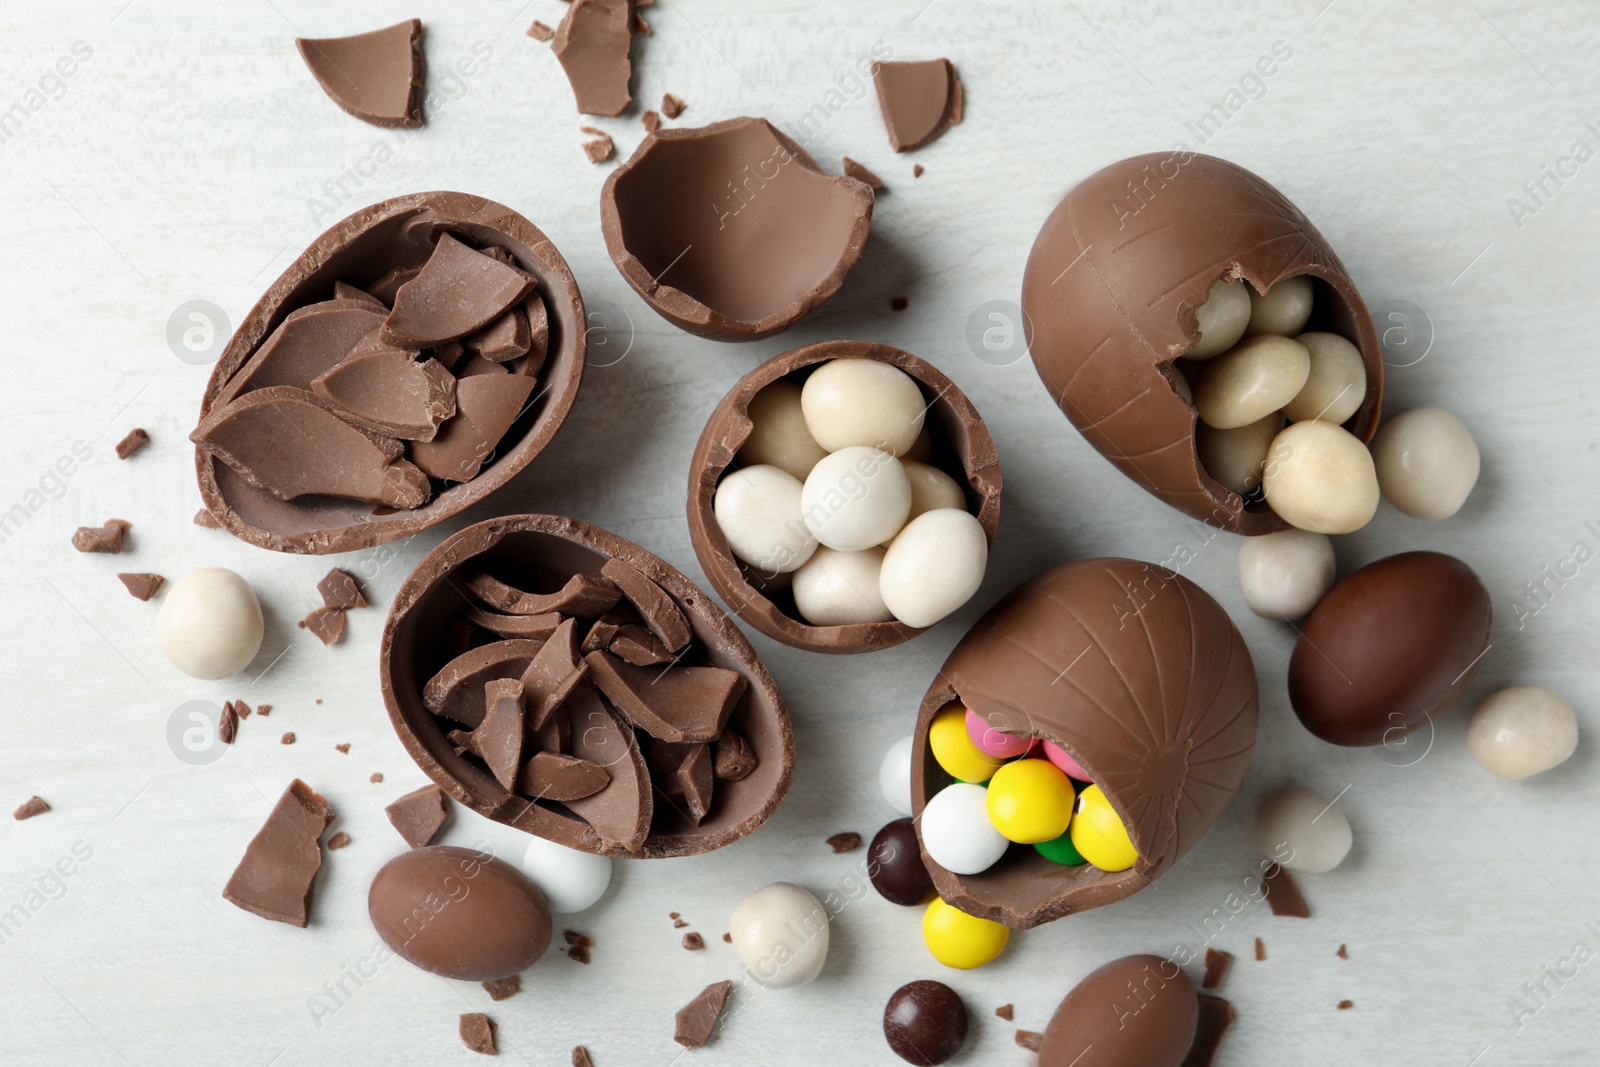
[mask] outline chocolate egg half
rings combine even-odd
[[[1316,302],[1307,330],[1338,333],[1357,346],[1366,370],[1366,395],[1344,427],[1365,442],[1377,428],[1382,388],[1383,354],[1370,315],[1343,265],[1322,235],[1286,197],[1258,176],[1225,160],[1183,151],[1136,156],[1106,167],[1072,189],[1043,225],[1030,252],[1021,297],[1034,367],[1056,403],[1091,445],[1145,490],[1197,519],[1246,535],[1269,533],[1287,525],[1263,503],[1249,503],[1207,474],[1195,450],[1195,407],[1177,393],[1166,369],[1198,341],[1197,311],[1218,279],[1243,279],[1259,294],[1285,278],[1311,276]]]
[[[1171,960],[1152,955],[1133,955],[1109,962],[1087,976],[1063,999],[1048,1025],[1039,1053],[1039,1067],[1180,1067],[1194,1043],[1199,1019],[1199,1000],[1193,981]]]
[[[1061,746],[1101,788],[1129,831],[1138,859],[1130,869],[1112,874],[1089,866],[1059,867],[1028,846],[1013,845],[997,863],[977,875],[956,875],[922,854],[941,898],[965,912],[1023,929],[1130,896],[1164,873],[1206,832],[1233,796],[1253,750],[1258,718],[1258,691],[1250,650],[1222,607],[1198,585],[1172,571],[1132,559],[1094,558],[1061,565],[1020,585],[991,609],[956,646],[923,700],[913,741],[913,818],[919,818],[929,798],[953,781],[928,752],[928,727],[939,710],[955,700],[1010,732],[1036,734]]]

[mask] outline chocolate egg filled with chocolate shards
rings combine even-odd
[[[1291,470],[1277,502],[1264,463],[1275,425],[1243,464],[1204,463],[1196,433],[1244,435],[1244,427],[1287,407],[1290,420],[1327,421],[1319,436],[1338,438],[1347,465],[1368,467],[1355,473],[1372,481],[1364,448],[1377,428],[1384,363],[1377,333],[1352,279],[1324,237],[1286,197],[1258,176],[1224,160],[1177,150],[1135,157],[1107,166],[1072,189],[1043,225],[1031,249],[1023,284],[1022,307],[1033,363],[1052,398],[1092,446],[1143,488],[1197,519],[1246,535],[1273,532],[1291,522],[1328,534],[1360,527],[1376,504],[1376,482],[1365,499],[1342,502],[1347,512],[1321,525],[1292,506]],[[1288,392],[1250,420],[1235,412],[1205,425],[1205,377],[1221,380],[1235,341],[1260,341],[1256,334],[1284,334],[1280,346],[1302,364],[1320,369],[1322,348],[1338,347],[1345,380],[1335,383],[1334,358],[1308,380],[1306,367],[1292,367],[1277,387]],[[1325,450],[1308,444],[1298,450],[1302,462],[1315,462]],[[1332,384],[1328,399],[1300,412]],[[1203,442],[1219,453],[1230,448],[1220,440]],[[1223,310],[1224,296],[1236,307],[1237,316]],[[1343,484],[1329,473],[1323,487]]]
[[[395,596],[380,645],[380,678],[386,707],[405,748],[428,776],[461,803],[490,818],[580,851],[626,858],[681,856],[710,851],[755,831],[779,805],[793,776],[794,744],[785,704],[750,643],[714,602],[671,566],[642,548],[599,528],[561,516],[515,515],[484,521],[450,537],[421,561]]]
[[[925,860],[940,897],[963,911],[1021,929],[1123,899],[1164,874],[1212,825],[1237,789],[1253,749],[1258,719],[1258,688],[1248,647],[1222,607],[1199,586],[1173,571],[1132,559],[1094,558],[1058,566],[1018,586],[981,618],[950,654],[922,701],[913,742],[913,809]],[[924,808],[955,780],[930,748],[931,726],[951,706],[966,709],[998,729],[1042,741],[1052,763],[1094,783],[1125,830],[1132,852],[1123,871],[1102,870],[1078,858],[1054,861],[1033,845],[1011,843],[986,870],[957,875],[931,858]]]

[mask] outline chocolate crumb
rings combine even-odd
[[[133,597],[141,601],[149,601],[166,581],[162,575],[153,573],[119,572],[117,577]]]
[[[1218,987],[1230,966],[1233,958],[1232,953],[1208,947],[1205,956],[1205,972],[1202,984],[1202,989],[1213,989]]]
[[[391,823],[411,848],[423,847],[431,842],[442,826],[450,809],[450,799],[438,785],[429,784],[402,796],[386,806],[385,813]]]
[[[353,609],[367,607],[367,602],[361,589],[354,576],[339,568],[332,568],[316,585],[326,607],[332,609]]]
[[[255,714],[265,717],[270,716],[273,706],[269,704],[262,704],[255,707]]]
[[[246,719],[253,713],[250,708],[244,701],[234,701],[234,707],[236,712],[241,720]]]
[[[1261,938],[1257,937],[1255,940],[1255,959],[1258,961],[1264,961],[1266,958],[1264,944]]]
[[[603,163],[611,159],[614,154],[614,142],[606,132],[597,128],[589,126],[581,126],[579,131],[592,135],[591,139],[583,142],[582,147],[590,162],[594,164]]]
[[[348,754],[350,747],[350,743],[336,743],[334,747],[338,751],[343,754]]]
[[[876,192],[884,191],[884,184],[880,178],[867,168],[846,155],[842,160],[842,168],[845,176],[863,182]]]
[[[1000,1018],[1007,1021],[1013,1021],[1014,1017],[1014,1005],[1007,1003],[995,1009],[995,1015]]]
[[[193,519],[194,524],[209,529],[221,529],[224,527],[209,510],[203,508],[197,511]]]
[[[115,447],[115,452],[120,460],[127,460],[150,442],[150,436],[144,428],[133,428]]]
[[[1346,944],[1341,943],[1336,953],[1337,956],[1342,959],[1347,959],[1349,958]]]
[[[675,929],[681,929],[687,927],[689,924],[685,921],[681,919],[674,920],[673,925]]]
[[[653,110],[646,110],[641,117],[641,122],[647,133],[653,133],[659,128],[660,122],[660,117],[659,113]]]
[[[588,948],[583,945],[574,945],[568,949],[567,954],[570,959],[581,964],[586,964],[590,963],[590,954]]]
[[[280,744],[289,745],[296,743],[296,736],[294,732],[290,731],[283,734],[280,740]]]
[[[896,312],[905,311],[909,306],[908,298],[901,296],[892,298],[890,302],[891,309]]]
[[[52,810],[49,804],[36,795],[31,797],[13,811],[13,818],[17,821],[22,821]]]
[[[505,1000],[521,991],[521,980],[520,975],[513,975],[506,978],[485,981],[481,984],[492,1000],[497,1001]]]
[[[459,1035],[464,1045],[474,1052],[486,1055],[497,1055],[493,1022],[484,1013],[462,1013],[459,1018]]]
[[[662,114],[669,119],[675,119],[686,109],[686,104],[682,99],[671,93],[664,93],[660,108]]]
[[[348,845],[351,840],[349,834],[343,831],[339,831],[330,836],[325,845],[330,851],[340,849]]]
[[[732,981],[725,980],[707,986],[692,1000],[676,1013],[675,1041],[687,1049],[699,1048],[707,1044],[733,989]]]
[[[1263,875],[1261,885],[1272,913],[1277,916],[1301,918],[1310,918],[1310,912],[1302,894],[1286,869],[1274,863]]]
[[[652,32],[648,23],[643,16],[638,10],[633,10],[630,16],[630,30],[635,35],[651,36]]]
[[[690,951],[698,951],[705,949],[705,944],[702,936],[696,932],[689,932],[684,935],[682,941],[683,948]]]
[[[920,178],[925,171],[925,168],[920,164],[914,164],[913,171],[913,178]]]
[[[122,550],[124,536],[131,525],[128,521],[120,519],[109,519],[101,527],[79,527],[72,536],[72,544],[74,548],[83,553],[119,554]]]
[[[331,645],[339,640],[345,630],[345,611],[337,608],[320,607],[315,609],[297,624],[301,628],[308,630],[321,640],[325,646]]]
[[[1016,1045],[1037,1053],[1042,1046],[1043,1034],[1038,1032],[1023,1030],[1017,1030],[1014,1037]]]
[[[853,832],[841,832],[828,837],[825,842],[836,855],[850,852],[860,847],[861,843],[861,837],[859,833]]]
[[[593,943],[593,939],[588,935],[572,930],[566,930],[563,934],[564,939],[569,946],[588,947],[592,947]]]
[[[1210,1067],[1222,1040],[1234,1017],[1231,1003],[1222,998],[1202,993],[1198,994],[1199,1010],[1195,1038],[1181,1067]]]
[[[676,920],[681,918],[681,913],[674,911],[669,913],[669,918]]]
[[[580,1045],[573,1048],[571,1055],[571,1067],[595,1067],[585,1046]]]
[[[722,940],[726,943],[732,944],[731,933],[724,933],[722,936]]]
[[[549,42],[554,37],[554,29],[541,21],[536,20],[527,28],[526,35],[542,42]]]
[[[1353,1001],[1347,999],[1339,1001],[1336,1008],[1339,1010],[1347,1010],[1353,1007]]]
[[[229,701],[224,704],[217,728],[217,739],[226,744],[233,744],[236,739],[239,721],[239,716],[233,701]]]
[[[316,705],[320,706],[324,703],[322,698],[316,698],[314,702]]]
[[[384,780],[384,775],[380,772],[373,772],[369,778],[369,782],[374,783],[382,783]]]

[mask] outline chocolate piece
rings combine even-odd
[[[671,93],[664,93],[660,107],[661,112],[667,119],[676,119],[686,109],[686,104],[682,99]]]
[[[463,342],[465,347],[492,362],[505,362],[527,353],[531,342],[526,311],[520,306],[514,306],[481,330],[466,337]]]
[[[908,907],[920,906],[929,902],[935,895],[932,879],[923,863],[915,827],[910,817],[890,821],[877,832],[869,847],[866,869],[871,883],[881,896],[892,903]]]
[[[457,415],[443,424],[434,439],[428,442],[416,441],[411,447],[411,455],[417,466],[431,477],[447,481],[464,482],[474,479],[519,415],[537,383],[529,377],[502,373],[465,376],[456,383]]]
[[[1199,1011],[1195,1039],[1181,1067],[1211,1067],[1223,1037],[1234,1019],[1234,1014],[1230,1002],[1222,998],[1205,994],[1198,994]]]
[[[229,700],[223,705],[217,728],[217,738],[221,743],[232,744],[236,740],[239,722],[241,717],[234,702]]]
[[[1378,560],[1349,575],[1322,598],[1301,627],[1288,672],[1289,698],[1302,724],[1315,735],[1333,744],[1355,746],[1382,744],[1400,754],[1407,735],[1450,706],[1469,683],[1488,648],[1493,612],[1488,592],[1478,575],[1463,561],[1437,552],[1408,552]]]
[[[611,559],[601,568],[601,575],[612,582],[639,613],[648,629],[672,652],[677,652],[689,643],[693,635],[683,611],[666,591],[636,568],[619,559]]]
[[[884,184],[881,179],[870,170],[861,164],[847,156],[842,158],[842,166],[843,172],[846,176],[862,182],[869,186],[875,194],[884,190]]]
[[[317,839],[335,817],[326,800],[300,779],[294,779],[280,798],[260,831],[255,835],[223,890],[223,897],[240,908],[265,918],[305,928],[308,922],[312,884],[322,861]]]
[[[385,317],[395,301],[399,288],[420,274],[422,267],[418,266],[397,266],[391,268],[366,287],[369,294],[383,306]]]
[[[572,728],[572,754],[606,769],[611,778],[604,788],[590,796],[569,801],[567,806],[587,822],[603,854],[637,853],[649,833],[653,804],[647,769],[633,734],[587,685],[579,685],[566,701]]]
[[[909,302],[907,298],[903,297],[896,297],[891,299],[890,304],[892,311],[899,312],[905,311],[909,306]]]
[[[734,729],[726,728],[714,744],[713,761],[713,774],[716,779],[726,781],[739,781],[751,774],[759,764],[759,757],[748,741]]]
[[[658,739],[670,742],[711,742],[719,736],[746,687],[745,678],[737,672],[715,667],[678,667],[662,670],[635,667],[604,651],[589,653],[585,658],[591,679],[629,722]]]
[[[496,1002],[504,1000],[519,993],[521,989],[521,975],[512,975],[502,979],[489,980],[482,982],[482,986],[491,998]]]
[[[567,755],[549,752],[537,752],[525,763],[515,780],[515,791],[529,798],[566,802],[591,796],[605,788],[609,781],[609,774],[604,768],[592,762]]]
[[[252,713],[250,706],[243,701],[233,701],[232,704],[236,714],[241,719],[247,719]]]
[[[455,413],[456,380],[440,363],[431,359],[419,362],[411,351],[383,346],[354,353],[311,382],[312,391],[332,406],[343,419],[371,432],[409,440],[432,441],[441,423]]]
[[[641,117],[641,124],[647,133],[654,133],[660,126],[661,116],[656,110],[646,110]]]
[[[422,704],[429,712],[473,728],[482,721],[484,712],[483,697],[485,684],[497,678],[516,677],[526,670],[542,646],[538,640],[510,639],[483,645],[452,659],[428,681],[422,692]]]
[[[538,595],[526,593],[480,570],[460,579],[453,579],[474,596],[490,606],[506,613],[524,615],[539,615],[553,612],[580,618],[598,617],[614,606],[621,596],[620,591],[608,581],[576,573],[556,593]]]
[[[818,366],[837,358],[868,358],[894,366],[916,380],[928,404],[925,423],[942,438],[949,456],[934,460],[966,490],[968,504],[993,545],[1000,511],[1002,480],[996,447],[977,409],[951,380],[929,363],[900,349],[864,341],[833,341],[803,346],[781,354],[750,371],[725,395],[707,420],[691,459],[688,510],[690,540],[712,587],[736,615],[767,636],[789,646],[817,652],[844,653],[867,652],[899,644],[922,632],[895,621],[841,626],[812,626],[801,618],[787,590],[762,590],[745,572],[731,552],[712,507],[718,482],[732,468],[751,431],[750,404],[759,391],[781,379],[798,383]]]
[[[148,432],[142,428],[133,428],[115,447],[115,453],[119,459],[124,460],[128,459],[148,444],[150,440]]]
[[[374,783],[379,783],[383,782],[384,778],[383,774],[380,772],[374,772],[369,778],[369,782]]]
[[[1264,897],[1274,915],[1309,919],[1310,913],[1303,896],[1287,870],[1276,863],[1264,873],[1260,883]]]
[[[591,962],[590,954],[587,946],[579,945],[567,949],[567,954],[568,958],[575,962],[586,965]]]
[[[967,1035],[969,1019],[965,1004],[956,992],[940,981],[920,980],[903,985],[890,996],[883,1014],[883,1032],[890,1049],[903,1060],[919,1067],[932,1067],[946,1062],[960,1051]]]
[[[272,705],[268,704],[256,705],[255,713],[260,716],[265,717],[270,715],[272,710]]]
[[[709,985],[690,1002],[675,1014],[676,1027],[674,1040],[684,1048],[693,1049],[702,1047],[708,1043],[733,989],[733,983],[726,980]]]
[[[1231,964],[1233,957],[1230,953],[1208,946],[1205,956],[1205,972],[1201,988],[1206,989],[1215,989],[1220,985]]]
[[[334,301],[348,301],[367,306],[385,315],[389,310],[388,305],[373,294],[342,281],[334,281]]]
[[[332,568],[316,585],[326,608],[351,609],[367,607],[367,603],[359,585],[353,576],[339,568]]]
[[[1254,942],[1255,956],[1256,961],[1260,962],[1266,960],[1266,955],[1263,941],[1260,937],[1256,937]]]
[[[673,924],[674,928],[684,928],[689,925],[686,921],[680,920],[675,920]]]
[[[574,930],[564,930],[563,937],[567,945],[571,946],[592,947],[593,941],[590,936]]]
[[[619,627],[609,643],[607,650],[630,664],[641,667],[666,665],[675,662],[677,657],[644,627],[630,624]]]
[[[519,638],[542,639],[552,634],[562,622],[562,616],[556,613],[540,615],[502,615],[474,607],[468,609],[465,618],[475,625],[505,638]]]
[[[862,839],[860,833],[850,832],[841,832],[828,837],[825,842],[836,855],[850,852],[860,847]]]
[[[314,608],[306,617],[297,623],[298,627],[309,630],[313,634],[326,646],[337,642],[343,634],[345,626],[345,613],[342,609],[325,607]]]
[[[497,1055],[494,1023],[484,1013],[462,1013],[459,1017],[459,1035],[463,1044],[470,1050],[480,1054]]]
[[[320,87],[340,107],[353,116],[380,127],[419,127],[425,122],[422,109],[425,61],[421,43],[422,26],[419,20],[411,19],[387,28],[353,36],[322,39],[296,38],[296,45]]]
[[[951,126],[962,121],[963,93],[961,83],[951,62],[942,58],[928,61],[884,62],[873,64],[873,76],[881,111],[891,146],[898,153],[917,149],[937,139]]]
[[[292,311],[250,357],[243,367],[228,378],[213,404],[223,405],[251,391],[278,386],[308,389],[313,381],[337,365],[384,322],[384,311],[354,302],[332,300],[303,306]]]
[[[1038,1053],[1042,1047],[1045,1035],[1037,1032],[1018,1029],[1014,1034],[1014,1043],[1019,1047]]]
[[[1337,1010],[1347,1010],[1353,1007],[1353,1001],[1347,999],[1339,1001],[1336,1006]]]
[[[50,805],[36,794],[24,802],[14,810],[13,817],[15,821],[23,821],[52,810]]]
[[[1188,515],[1232,531],[1252,535],[1281,530],[1286,524],[1262,503],[1248,503],[1206,474],[1195,450],[1196,410],[1174,390],[1166,368],[1198,340],[1196,313],[1219,278],[1244,278],[1258,294],[1290,276],[1309,275],[1314,279],[1315,307],[1307,330],[1339,333],[1359,348],[1366,368],[1367,396],[1345,427],[1364,442],[1376,431],[1384,368],[1379,340],[1363,301],[1328,242],[1290,201],[1258,176],[1232,163],[1184,151],[1134,157],[1104,168],[1074,188],[1046,221],[1034,242],[1024,278],[1021,305],[1030,354],[1048,392],[1089,443],[1138,484]]]
[[[159,590],[165,581],[164,576],[154,573],[120,572],[116,575],[131,595],[141,601],[149,601]]]
[[[649,36],[652,32],[647,21],[636,6],[630,15],[630,29],[633,34]]]
[[[935,714],[956,699],[988,720],[1027,722],[1035,733],[1062,746],[1101,788],[1129,831],[1138,859],[1126,872],[1108,873],[1086,864],[1064,869],[1031,849],[1014,849],[981,875],[959,876],[928,860],[935,887],[945,901],[975,915],[1023,929],[1128,896],[1162,875],[1201,838],[1229,801],[1248,763],[1258,724],[1258,691],[1250,652],[1223,608],[1201,588],[1174,571],[1127,559],[1086,559],[1051,569],[1018,587],[980,619],[947,659],[921,705],[913,748],[913,815],[919,817],[929,797],[951,781],[927,752],[927,729]]]
[[[402,796],[385,807],[385,813],[392,825],[412,849],[428,846],[445,823],[450,807],[449,797],[436,785],[427,785]]]
[[[421,273],[398,289],[392,310],[383,324],[383,337],[390,343],[403,348],[425,348],[473,333],[501,316],[511,307],[523,300],[534,287],[534,280],[524,272],[459,241],[448,232],[441,232]]]
[[[750,341],[778,333],[821,305],[838,290],[865,246],[873,207],[872,189],[851,178],[826,176],[802,147],[761,118],[738,118],[699,128],[662,129],[648,135],[630,159],[608,177],[601,196],[602,226],[610,256],[630,285],[664,318],[690,333],[719,340]],[[707,204],[712,210],[676,211],[670,204]]]
[[[342,754],[348,754],[350,749],[350,743],[336,743],[334,748]]]
[[[591,625],[580,647],[580,652],[584,655],[607,648],[624,626],[642,622],[637,613],[628,603],[609,610]]]
[[[647,762],[654,777],[656,787],[667,802],[694,825],[698,827],[710,810],[714,787],[710,746],[704,743],[676,743],[658,741],[652,744]]]
[[[1347,947],[1344,943],[1341,943],[1336,953],[1339,959],[1349,959]]]
[[[509,791],[517,780],[521,765],[524,729],[523,687],[519,678],[495,678],[484,685],[485,712],[481,723],[471,731],[452,731],[448,736],[452,742],[482,759],[500,784]]]
[[[574,619],[563,620],[531,661],[520,678],[525,692],[529,727],[535,731],[543,728],[554,710],[564,702],[574,687],[587,673],[587,665],[577,657]]]
[[[586,1048],[580,1045],[573,1048],[571,1055],[571,1067],[594,1067],[593,1062]]]
[[[608,161],[613,157],[615,150],[613,139],[604,131],[590,126],[581,126],[580,131],[591,135],[590,139],[584,142],[582,146],[585,153],[591,163],[598,164]]]
[[[120,519],[109,519],[101,527],[78,527],[72,537],[72,546],[81,553],[121,554],[124,535],[131,526],[128,521]]]
[[[629,55],[632,39],[631,0],[574,0],[555,31],[552,48],[572,87],[578,111],[584,114],[619,116],[631,101],[629,86],[632,70]]]
[[[550,332],[548,310],[537,293],[532,293],[523,307],[529,322],[529,349],[526,355],[510,362],[507,368],[526,377],[538,377],[547,358]]]
[[[995,1015],[1003,1020],[1010,1021],[1014,1021],[1014,1009],[1013,1005],[1008,1003],[995,1009]]]
[[[330,851],[337,850],[347,846],[351,841],[349,834],[343,831],[339,831],[329,837],[326,846]]]
[[[1191,981],[1176,964],[1157,955],[1134,955],[1109,962],[1082,980],[1065,998],[1052,1017],[1039,1050],[1041,1067],[1127,1067],[1136,1063],[1150,1067],[1177,1067],[1194,1043],[1199,1015],[1198,995]],[[1136,1013],[1136,1025],[1129,1025],[1130,1017]]]
[[[725,932],[722,936],[722,940],[726,943],[732,943],[731,934]]]
[[[208,510],[203,508],[198,510],[193,518],[194,524],[209,529],[224,529],[223,524],[217,520],[215,516]]]
[[[912,173],[914,178],[920,178],[925,171],[923,164],[914,164]]]
[[[554,29],[541,21],[535,20],[526,31],[526,35],[542,42],[549,42],[554,36]]]
[[[692,951],[702,951],[705,947],[703,936],[696,932],[690,932],[683,935],[682,945],[685,950]]]
[[[286,732],[281,736],[280,741],[281,744],[286,745],[294,744],[296,741],[296,733],[292,732]]]

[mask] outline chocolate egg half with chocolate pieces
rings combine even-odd
[[[775,383],[787,391],[803,384],[822,364],[849,359],[873,360],[898,369],[914,381],[926,403],[922,437],[904,454],[947,474],[961,488],[968,511],[975,516],[991,546],[998,527],[1002,480],[996,447],[979,412],[955,384],[931,364],[903,350],[865,341],[843,340],[806,345],[781,354],[746,374],[717,405],[701,434],[691,459],[687,507],[691,542],[713,588],[741,619],[773,639],[793,647],[825,653],[864,653],[899,644],[924,631],[894,620],[821,626],[809,624],[799,612],[790,583],[762,581],[772,576],[741,563],[732,551],[714,510],[718,485],[726,474],[745,465],[739,454],[754,431],[751,408],[757,396]]]
[[[1250,652],[1223,608],[1198,585],[1168,569],[1131,559],[1096,558],[1060,565],[1020,585],[985,614],[949,655],[923,700],[913,741],[912,785],[913,817],[919,820],[931,797],[954,782],[929,751],[929,728],[938,712],[956,702],[988,721],[1056,743],[1097,784],[1128,831],[1137,858],[1130,868],[1117,872],[1052,863],[1031,846],[1012,844],[999,861],[976,875],[957,875],[933,861],[923,840],[923,856],[940,897],[967,913],[1023,929],[1127,897],[1167,872],[1213,825],[1239,784],[1253,749],[1258,719],[1258,688]]]
[[[875,195],[865,182],[824,174],[803,148],[763,118],[735,118],[700,128],[661,129],[649,134],[629,160],[611,173],[600,194],[602,227],[610,257],[629,283],[658,314],[686,331],[721,341],[750,341],[779,333],[832,297],[862,253],[870,227]]]
[[[1042,226],[1030,253],[1021,294],[1024,324],[1036,371],[1057,404],[1093,447],[1137,483],[1169,504],[1202,521],[1239,533],[1258,534],[1283,529],[1287,524],[1264,503],[1238,495],[1208,474],[1196,453],[1194,404],[1180,391],[1175,364],[1201,341],[1198,313],[1217,282],[1241,280],[1258,294],[1289,278],[1310,277],[1314,307],[1305,330],[1335,333],[1356,345],[1365,368],[1365,396],[1342,426],[1363,443],[1377,428],[1383,376],[1382,351],[1366,305],[1326,239],[1287,198],[1257,175],[1223,160],[1184,151],[1138,156],[1110,165],[1074,187]]]
[[[419,563],[394,598],[380,646],[380,682],[390,719],[407,751],[428,776],[457,801],[496,821],[582,852],[630,858],[685,856],[713,850],[751,833],[777,809],[792,779],[795,747],[784,701],[750,643],[711,598],[660,558],[614,534],[569,518],[517,514],[476,524],[447,539]],[[502,637],[503,619],[541,619],[528,636]],[[673,644],[664,662],[638,666],[624,658],[644,650],[653,658]]]
[[[404,195],[360,210],[316,238],[267,290],[230,339],[207,383],[195,439],[197,477],[205,506],[229,532],[253,544],[285,552],[330,553],[365,548],[404,537],[453,516],[505,484],[547,445],[572,408],[584,369],[586,319],[577,284],[561,254],[532,222],[503,205],[467,193],[435,192]],[[269,420],[240,417],[236,406],[271,388],[298,390],[279,406],[345,442],[339,449],[296,447],[295,435],[271,435]],[[496,364],[474,350],[468,360],[458,331],[483,350],[482,332],[509,314],[544,324],[544,346],[519,355]],[[328,424],[312,403],[362,433],[377,451]],[[473,374],[487,367],[500,376],[497,382],[478,382]]]
[[[1493,613],[1489,594],[1478,575],[1460,559],[1437,552],[1409,552],[1381,559],[1358,570],[1333,587],[1305,619],[1289,664],[1288,691],[1295,712],[1306,729],[1326,741],[1343,746],[1393,745],[1450,706],[1467,686],[1488,647]]]
[[[1107,963],[1083,979],[1062,1001],[1047,1027],[1039,1053],[1039,1067],[1177,1067],[1184,1063],[1195,1040],[1199,1017],[1199,999],[1194,984],[1173,961],[1154,955],[1133,955]]]

